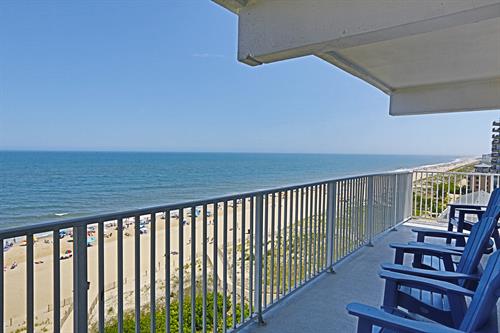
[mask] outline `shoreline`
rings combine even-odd
[[[478,163],[481,157],[465,157],[463,158],[458,158],[452,161],[434,164],[426,165],[419,166],[412,169],[407,170],[430,171],[441,172],[450,171],[457,168],[469,165]]]
[[[468,165],[479,161],[480,157],[464,157],[460,158],[456,158],[451,161],[432,164],[428,164],[413,166],[415,167],[393,169],[382,171],[372,171],[355,174],[348,174],[336,177],[323,179],[318,179],[317,182],[326,181],[332,179],[339,179],[351,177],[355,177],[361,175],[373,173],[397,172],[412,171],[412,170],[425,171],[445,172],[456,168]],[[36,222],[29,223],[34,224],[50,222],[58,222],[66,220],[65,216],[78,214],[78,212],[67,212],[63,213],[54,213],[54,219],[46,219]],[[254,191],[278,189],[277,188],[294,186],[303,184],[301,182],[296,182],[294,183],[281,184],[267,188],[258,188],[248,191],[244,191],[245,193]],[[3,229],[0,225],[0,232],[3,230],[23,226],[24,224],[16,225],[9,225]],[[51,232],[45,233],[37,234],[38,239],[39,238],[51,237]],[[233,195],[241,192],[236,191],[228,191],[227,193],[217,196],[219,197],[223,197],[227,195]],[[136,209],[147,208],[150,206],[143,206]],[[4,241],[12,241],[12,238],[8,239],[4,239]],[[173,201],[171,204],[182,203]],[[119,211],[115,212],[108,212],[111,213],[119,213]],[[91,214],[87,216],[90,217],[95,214]],[[64,231],[68,229],[60,229]],[[201,198],[199,199],[202,200],[206,198]]]

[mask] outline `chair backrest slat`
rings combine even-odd
[[[500,286],[500,251],[497,250],[495,253],[490,256],[487,265],[467,311],[461,324],[460,329],[466,332],[476,332],[487,323],[494,310],[496,311],[496,304],[499,296]]]
[[[473,274],[477,268],[484,252],[488,245],[489,240],[497,224],[497,221],[500,214],[500,188],[496,188],[491,195],[487,209],[480,219],[472,228],[459,263],[457,267],[457,272],[469,274]]]

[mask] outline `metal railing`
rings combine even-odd
[[[412,172],[400,172],[357,176],[189,202],[15,228],[0,231],[0,240],[21,242],[25,246],[0,253],[0,265],[9,264],[16,258],[19,267],[0,272],[0,332],[19,329],[33,332],[36,326],[49,331],[102,332],[107,328],[121,332],[132,323],[137,333],[146,324],[151,331],[186,332],[228,331],[241,328],[255,319],[262,321],[262,315],[280,301],[364,245],[370,245],[375,237],[410,217],[412,210]],[[71,315],[61,328],[61,299],[73,298]],[[24,318],[18,326],[7,326],[14,316]],[[49,306],[53,311],[41,311]]]
[[[435,219],[440,217],[446,220],[447,204],[457,202],[468,204],[485,203],[490,193],[496,188],[500,186],[500,174],[486,173],[444,172],[420,171],[413,171],[413,206],[412,213],[413,217]]]

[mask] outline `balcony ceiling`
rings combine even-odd
[[[213,0],[239,16],[238,60],[250,65],[258,65],[308,55],[314,55],[354,75],[378,88],[391,96],[390,114],[399,115],[495,109],[500,109],[500,0],[380,0],[376,1],[356,0],[315,0],[311,1],[255,0]]]

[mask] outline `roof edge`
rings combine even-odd
[[[241,8],[246,6],[248,2],[248,0],[212,0],[212,1],[221,6],[232,12],[237,14]]]

